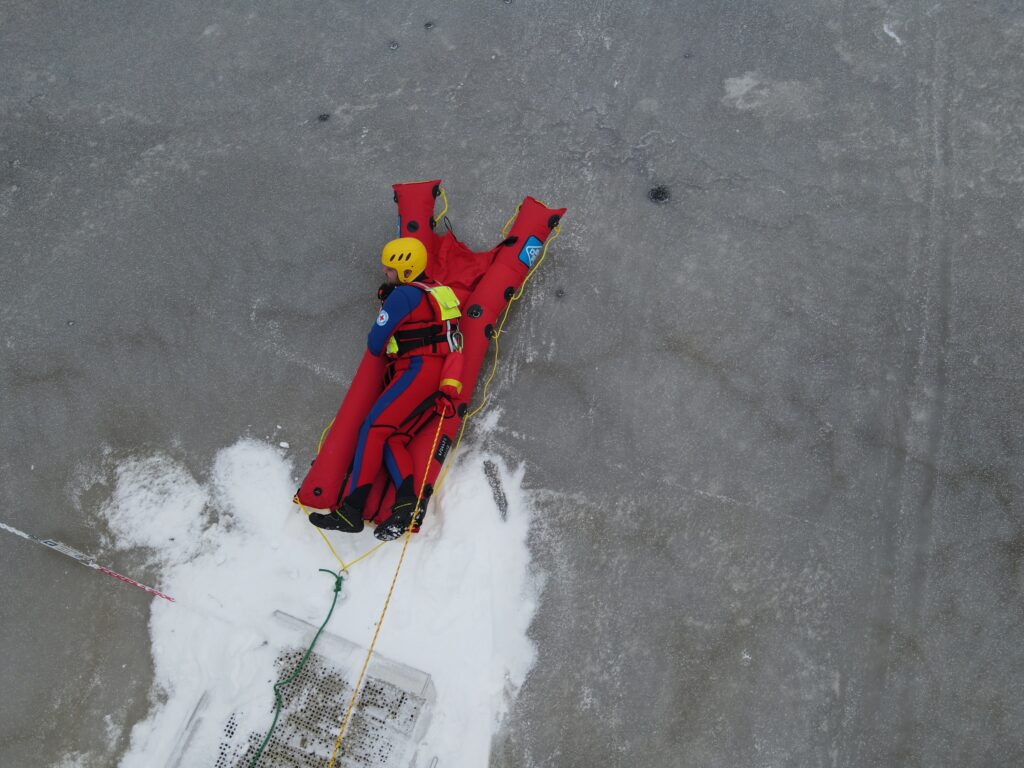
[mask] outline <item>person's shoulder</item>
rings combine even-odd
[[[404,307],[410,311],[419,305],[422,295],[422,291],[414,286],[403,284],[395,287],[391,292],[386,301],[386,304],[393,308]]]
[[[407,295],[420,295],[422,292],[422,288],[418,285],[411,283],[406,284],[401,284],[396,286],[394,290],[395,294],[401,292]]]

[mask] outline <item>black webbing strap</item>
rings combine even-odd
[[[396,340],[400,342],[403,340],[411,340],[435,336],[443,333],[443,327],[439,324],[435,324],[427,327],[416,329],[402,331],[401,329],[394,334]]]
[[[438,344],[447,343],[448,339],[443,326],[437,324],[423,328],[404,331],[398,331],[393,335],[398,348],[398,355],[400,356],[410,351],[426,346],[432,346],[436,353]]]

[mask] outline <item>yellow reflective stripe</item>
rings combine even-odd
[[[447,286],[437,286],[430,289],[429,292],[436,302],[441,312],[441,319],[445,321],[460,317],[461,313],[457,296],[451,288]]]
[[[458,394],[461,394],[462,388],[462,382],[458,380],[449,378],[444,378],[440,383],[439,388],[441,387],[450,386],[454,388]]]
[[[398,344],[394,336],[389,338],[386,347],[386,354],[397,354],[399,350]]]
[[[445,321],[461,317],[460,303],[455,293],[450,287],[441,285],[435,286],[431,286],[421,283],[413,283],[432,296],[441,314],[441,320]]]

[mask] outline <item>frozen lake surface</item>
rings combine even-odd
[[[503,336],[492,420],[472,430],[464,480],[488,510],[500,507],[485,478],[500,470],[522,485],[528,531],[505,565],[539,590],[524,623],[499,633],[534,649],[521,671],[518,645],[489,659],[517,662],[502,721],[471,730],[494,767],[990,766],[1024,764],[1023,538],[1024,242],[1024,11],[1012,2],[613,2],[279,3],[273,2],[48,4],[0,1],[0,457],[5,522],[65,542],[149,584],[173,578],[176,546],[129,546],[111,515],[120,470],[159,458],[202,494],[217,488],[217,459],[244,444],[275,453],[275,471],[300,473],[345,390],[375,313],[379,247],[395,233],[392,182],[443,177],[456,233],[473,248],[490,248],[525,193],[568,210],[562,232]],[[161,671],[149,596],[6,533],[0,540],[1,765],[88,768],[126,763],[133,726],[150,720]],[[428,561],[482,528],[427,519],[421,555]],[[131,523],[154,543],[183,521],[167,510]],[[251,538],[252,557],[273,544],[271,531]],[[323,587],[313,562],[296,582]],[[431,586],[439,597],[455,590],[451,576]]]

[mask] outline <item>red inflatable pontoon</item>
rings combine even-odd
[[[429,255],[428,273],[432,279],[453,289],[460,300],[462,315],[460,325],[465,340],[462,354],[462,391],[454,401],[455,413],[448,413],[439,428],[440,415],[435,414],[414,438],[410,447],[416,463],[416,488],[424,488],[422,508],[426,506],[440,471],[452,448],[473,397],[479,375],[501,315],[518,292],[542,252],[546,240],[567,209],[551,209],[530,196],[525,198],[505,239],[491,251],[473,252],[448,231],[442,236],[435,232],[434,206],[441,189],[440,180],[394,185],[394,198],[399,210],[399,237],[414,237],[423,242]],[[359,429],[383,388],[388,358],[365,352],[348,392],[296,497],[305,508],[336,509],[354,456]],[[384,468],[375,482],[363,516],[372,523],[380,523],[389,516],[396,492]]]

